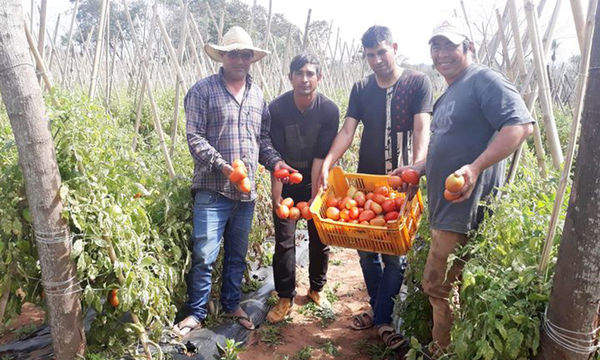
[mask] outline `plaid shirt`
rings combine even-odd
[[[256,199],[255,174],[259,162],[270,170],[282,158],[273,147],[269,136],[270,122],[270,115],[261,90],[258,86],[252,84],[252,77],[248,74],[246,78],[246,87],[241,105],[227,88],[221,68],[218,74],[212,75],[197,82],[187,93],[184,100],[184,105],[187,121],[186,129],[188,146],[195,161],[195,168],[192,189],[203,189],[215,191],[233,200],[250,201]],[[240,159],[245,163],[252,186],[251,193],[242,193],[222,174],[221,169],[226,164],[230,164],[236,159]]]

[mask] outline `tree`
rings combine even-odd
[[[41,90],[35,74],[35,67],[31,61],[23,26],[24,22],[20,0],[5,0],[0,3],[0,90],[14,134],[19,156],[19,161],[25,180],[26,193],[36,235],[36,241],[42,274],[42,283],[45,284],[55,356],[56,359],[74,359],[84,354],[85,348],[85,334],[83,329],[81,304],[78,297],[76,281],[76,269],[70,255],[69,233],[67,225],[61,215],[63,210],[60,194],[61,181],[49,121],[46,115]]]
[[[548,312],[548,319],[556,326],[551,326],[555,332],[543,331],[540,352],[535,359],[542,360],[564,359],[569,360],[590,359],[592,355],[573,352],[558,343],[549,336],[557,332],[566,337],[580,339],[576,345],[591,345],[598,334],[589,334],[600,325],[600,208],[600,167],[600,145],[598,141],[600,134],[600,55],[600,26],[596,25],[593,36],[589,76],[582,115],[580,145],[577,157],[574,179],[561,242]],[[600,7],[595,14],[596,24],[600,24]],[[582,333],[577,335],[572,332]],[[568,330],[561,330],[556,327]]]

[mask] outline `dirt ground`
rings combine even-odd
[[[271,325],[265,322],[252,333],[247,344],[239,354],[240,360],[271,360],[345,359],[362,360],[382,360],[393,354],[385,349],[376,332],[373,328],[361,331],[352,331],[350,324],[353,315],[369,308],[367,294],[356,250],[334,248],[331,254],[327,285],[324,290],[332,300],[332,312],[323,314],[309,302],[306,294],[309,287],[307,268],[297,267],[297,294],[292,314],[283,324]],[[25,303],[20,316],[7,327],[0,338],[0,344],[5,344],[20,336],[20,329],[41,325],[44,321],[44,311],[29,303]]]
[[[331,305],[335,319],[324,327],[321,318],[309,309],[315,307],[307,306],[308,300],[306,294],[309,287],[307,268],[297,268],[297,295],[290,319],[282,325],[274,326],[265,322],[252,334],[246,347],[239,355],[241,360],[270,360],[335,359],[340,358],[359,360],[385,359],[390,353],[385,353],[385,348],[373,328],[357,332],[350,327],[352,316],[369,308],[368,297],[358,259],[358,255],[355,250],[335,248],[332,253],[328,274],[328,283],[324,291],[335,294],[337,298]]]

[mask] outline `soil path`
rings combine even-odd
[[[370,360],[377,357],[384,348],[374,328],[357,332],[350,327],[352,316],[369,308],[368,297],[356,250],[336,248],[331,253],[328,280],[325,290],[334,293],[337,298],[332,305],[335,320],[323,326],[321,319],[309,311],[308,300],[306,294],[309,287],[307,268],[297,268],[297,294],[293,310],[289,321],[282,325],[274,326],[265,322],[252,334],[246,347],[239,355],[241,360],[332,359]]]

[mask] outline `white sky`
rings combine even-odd
[[[368,27],[375,24],[384,25],[390,27],[401,54],[407,56],[410,63],[430,63],[428,41],[431,31],[436,24],[456,14],[462,18],[461,0],[280,0],[272,0],[274,13],[283,13],[287,19],[304,30],[308,9],[312,9],[311,21],[324,20],[328,22],[333,21],[332,42],[338,27],[340,28],[340,36],[349,43],[354,39],[356,43]],[[559,59],[566,59],[579,53],[569,1],[563,1],[558,24],[555,31],[555,37],[561,44],[557,53]],[[495,29],[496,23],[495,13],[491,12],[497,7],[502,12],[507,0],[464,0],[471,23],[476,22],[479,27],[488,22],[492,15],[490,25]],[[67,0],[49,0],[48,26],[53,30],[59,13],[63,13],[60,26],[66,28],[70,20],[70,12],[73,5]],[[540,20],[541,33],[545,32],[546,22],[552,12],[557,0],[548,0]],[[23,0],[24,12],[29,14],[32,0]],[[269,0],[257,0],[257,4],[268,9]],[[580,0],[585,14],[587,7],[587,0]],[[475,39],[480,40],[475,28],[473,28]],[[241,0],[251,5],[254,0]],[[517,6],[522,8],[522,1],[517,1]],[[41,0],[34,0],[37,8]]]

